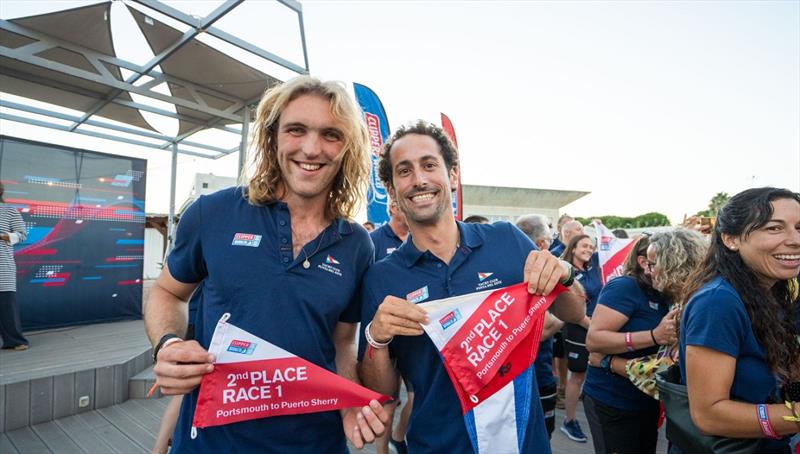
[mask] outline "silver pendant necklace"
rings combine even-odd
[[[309,269],[311,265],[309,259],[315,255],[319,250],[324,240],[325,233],[327,228],[322,230],[322,235],[319,240],[316,248],[310,255],[307,253],[304,246],[301,249],[304,255],[304,260],[301,266],[305,269]]]

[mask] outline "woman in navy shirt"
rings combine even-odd
[[[586,294],[586,316],[581,324],[566,324],[564,328],[564,345],[567,355],[567,361],[569,373],[565,389],[565,418],[560,430],[572,440],[583,443],[588,440],[575,417],[579,398],[584,381],[587,367],[588,355],[585,344],[587,329],[602,286],[602,282],[598,260],[591,237],[582,234],[571,238],[561,258],[573,265],[576,280],[580,282]]]
[[[658,345],[672,343],[676,340],[674,312],[669,312],[667,301],[652,286],[651,277],[652,266],[648,263],[647,252],[650,242],[646,236],[637,241],[625,261],[623,275],[609,281],[601,291],[587,338],[587,346],[590,351],[616,355],[628,359],[650,355],[658,351]],[[655,453],[657,442],[657,423],[659,415],[659,405],[656,400],[642,392],[627,378],[612,373],[606,364],[603,368],[589,367],[584,387],[584,406],[592,435],[596,453],[642,454]]]
[[[735,195],[719,212],[707,257],[687,284],[687,293],[692,295],[686,304],[681,321],[680,346],[683,378],[687,386],[692,420],[699,429],[708,434],[733,438],[762,438],[758,453],[789,453],[789,435],[800,431],[800,423],[791,421],[800,413],[800,397],[797,390],[800,380],[800,345],[796,339],[795,308],[789,282],[800,272],[800,194],[776,188],[753,188]]]

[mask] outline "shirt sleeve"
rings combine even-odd
[[[375,254],[373,244],[368,234],[364,230],[363,237],[359,243],[359,250],[358,259],[359,265],[357,269],[357,283],[356,288],[345,310],[339,317],[339,321],[349,323],[358,323],[361,319],[362,305],[361,291],[360,287],[363,282],[363,278],[367,270],[373,264]]]
[[[685,309],[681,327],[685,334],[685,345],[699,346],[709,348],[737,358],[745,338],[746,330],[750,329],[749,318],[742,302],[737,295],[725,290],[714,289],[695,296],[687,304]]]
[[[624,277],[619,277],[609,281],[601,290],[598,297],[597,304],[606,306],[624,315],[630,319],[636,310],[639,303],[637,296],[640,292],[638,286],[634,280]]]
[[[202,248],[202,207],[205,196],[202,196],[186,209],[182,215],[177,227],[174,247],[167,258],[170,274],[177,280],[184,283],[198,283],[207,277],[207,271]]]
[[[14,209],[11,216],[11,232],[16,234],[16,242],[23,242],[27,237],[27,231],[22,217],[18,210]]]

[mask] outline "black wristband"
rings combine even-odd
[[[163,336],[160,339],[153,349],[153,363],[157,362],[157,357],[158,353],[165,343],[169,340],[175,338],[181,338],[177,335],[172,333],[168,333]]]
[[[564,280],[560,282],[561,285],[565,287],[571,287],[574,282],[575,278],[574,267],[568,262],[564,260],[561,260],[568,265],[568,277]]]
[[[656,347],[660,345],[656,339],[654,335],[654,329],[651,329],[650,332],[651,337]]]

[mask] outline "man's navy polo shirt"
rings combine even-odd
[[[562,256],[561,255],[564,251],[566,247],[566,245],[559,239],[561,238],[555,238],[549,248],[549,250],[554,256],[558,257]]]
[[[207,349],[215,327],[223,313],[229,312],[231,323],[321,367],[335,372],[335,346],[331,335],[338,321],[354,323],[359,320],[360,308],[357,292],[361,277],[373,260],[373,248],[366,231],[357,224],[337,219],[294,258],[292,252],[292,237],[290,213],[286,204],[279,202],[253,207],[243,196],[241,188],[229,188],[199,199],[183,214],[178,228],[175,247],[168,257],[169,270],[174,278],[185,283],[202,282],[203,306],[197,311],[196,340]],[[299,415],[271,417],[198,430],[197,439],[189,439],[192,417],[198,393],[197,389],[184,399],[181,414],[175,434],[174,452],[347,452],[340,414],[336,411]],[[307,255],[311,265],[307,270],[302,265]]]
[[[387,295],[404,298],[413,291],[427,287],[429,301],[522,283],[524,262],[530,251],[536,248],[527,236],[514,226],[506,222],[490,224],[466,224],[457,222],[462,242],[448,265],[429,252],[420,252],[409,238],[391,255],[370,267],[363,280],[363,306],[362,327],[371,321],[378,307]],[[427,335],[414,336],[397,336],[389,346],[391,355],[396,358],[400,374],[412,383],[415,393],[414,404],[407,439],[409,452],[473,452],[474,423],[471,419],[472,412],[463,417],[459,402],[436,347]],[[519,446],[515,447],[522,452],[549,453],[550,449],[535,378],[531,368],[514,380],[515,408]],[[363,355],[365,345],[362,340],[359,355]],[[504,447],[498,445],[497,452],[502,452]],[[471,424],[469,433],[465,421]]]
[[[395,233],[387,222],[370,233],[370,237],[375,248],[375,261],[379,261],[397,249],[403,242]]]

